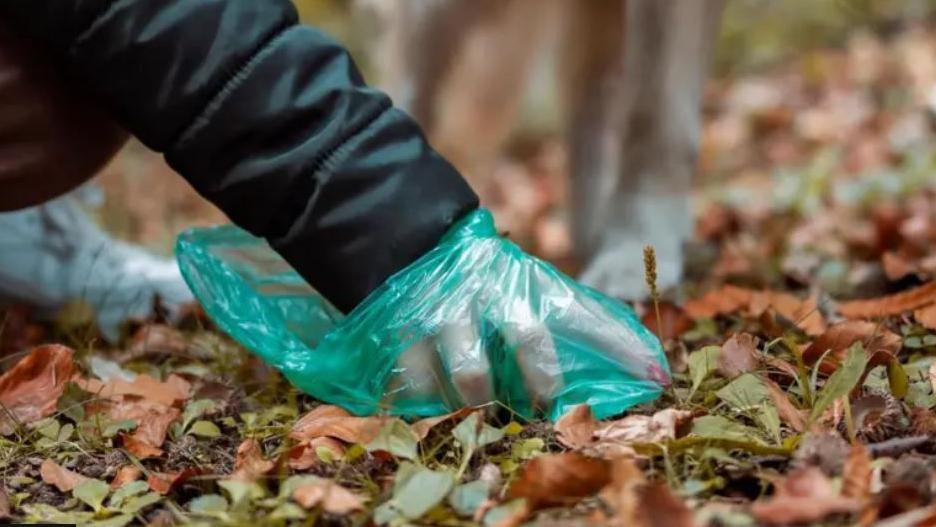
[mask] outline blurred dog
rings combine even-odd
[[[559,74],[566,113],[568,150],[570,154],[572,227],[576,256],[585,264],[581,280],[609,294],[632,300],[646,295],[642,256],[643,245],[653,244],[657,254],[659,287],[675,286],[681,276],[683,243],[691,233],[690,185],[696,168],[700,129],[700,106],[704,81],[725,0],[470,0],[359,0],[377,13],[383,30],[376,53],[383,83],[397,104],[409,110],[425,128],[433,144],[481,188],[517,116],[526,83],[548,35],[559,33]]]

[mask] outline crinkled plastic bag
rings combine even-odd
[[[384,412],[407,416],[437,415],[468,405],[498,401],[524,417],[545,415],[555,420],[576,404],[588,403],[599,418],[614,415],[635,404],[655,399],[671,377],[659,340],[642,325],[631,308],[577,283],[497,234],[490,213],[482,208],[457,223],[434,250],[391,278],[345,317],[309,286],[268,244],[233,226],[189,230],[178,239],[177,254],[181,270],[193,292],[221,328],[280,371],[296,386],[313,396],[362,415]]]

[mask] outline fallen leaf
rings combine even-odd
[[[656,413],[652,416],[640,415],[633,415],[605,424],[595,432],[596,442],[643,443],[658,442],[676,438],[681,428],[690,422],[693,416],[692,412],[668,408]]]
[[[810,416],[811,421],[821,415],[837,400],[847,395],[859,383],[867,369],[868,359],[867,355],[859,343],[850,348],[841,365],[828,379],[819,393]]]
[[[375,509],[373,519],[377,524],[396,523],[404,524],[406,520],[418,520],[443,501],[455,485],[455,472],[448,470],[433,470],[408,462],[402,462],[399,467],[396,474],[393,487],[393,496]]]
[[[321,405],[312,410],[297,421],[290,432],[289,437],[300,441],[314,439],[320,437],[332,437],[349,443],[368,444],[378,437],[385,424],[393,418],[379,416],[371,417],[356,417],[340,407],[329,405]]]
[[[683,307],[684,311],[693,319],[712,318],[718,315],[733,314],[748,306],[755,291],[753,290],[730,285],[726,285],[718,289],[710,291],[700,298],[686,302]]]
[[[147,479],[147,483],[150,489],[160,494],[166,495],[172,490],[191,478],[203,474],[205,470],[198,468],[188,468],[177,472],[151,472]]]
[[[771,309],[793,323],[807,334],[813,336],[822,334],[826,330],[827,325],[818,305],[816,297],[812,296],[804,300],[792,294],[784,292],[766,290],[755,292],[752,296],[749,307],[750,314],[756,317]]]
[[[124,396],[131,396],[166,406],[180,406],[191,397],[191,387],[190,383],[178,375],[172,374],[164,381],[160,381],[146,374],[140,374],[132,382],[117,378],[104,382],[97,379],[76,379],[75,382],[83,389],[99,397],[117,400]]]
[[[863,503],[867,503],[871,496],[872,459],[867,447],[859,442],[852,445],[844,466],[842,480],[842,496],[856,499]]]
[[[122,401],[114,402],[110,405],[109,414],[110,418],[117,421],[128,420],[135,422],[137,426],[130,435],[125,435],[124,446],[141,459],[152,457],[159,457],[162,453],[156,453],[161,447],[165,441],[170,425],[181,416],[181,411],[177,408],[144,400],[130,402]]]
[[[62,467],[58,464],[50,459],[45,459],[40,466],[40,475],[44,483],[55,487],[62,492],[69,492],[89,478]]]
[[[639,502],[637,491],[645,482],[645,477],[632,458],[626,457],[619,457],[610,461],[610,480],[607,486],[602,490],[600,495],[603,501],[615,512],[609,524],[622,527],[629,527],[634,524]]]
[[[275,462],[264,458],[262,449],[259,443],[254,439],[246,439],[237,448],[235,460],[235,470],[231,477],[234,479],[249,481],[253,481],[271,472],[275,467]]]
[[[777,410],[781,420],[796,432],[803,432],[806,426],[804,412],[796,408],[790,400],[786,393],[773,381],[763,375],[759,378],[766,388],[769,396]]]
[[[832,483],[818,467],[803,467],[792,470],[785,478],[775,483],[775,493],[768,499],[756,502],[752,506],[751,511],[758,521],[768,524],[793,524],[818,522],[832,514],[856,512],[860,507],[860,502],[854,498],[842,496],[836,493]]]
[[[914,312],[914,319],[920,324],[926,328],[932,330],[936,330],[936,303],[916,310]]]
[[[133,435],[125,434],[120,435],[124,448],[132,455],[141,460],[153,458],[158,458],[163,456],[164,452],[160,447],[156,447],[149,443],[142,440],[138,439]]]
[[[329,437],[319,437],[295,446],[290,450],[288,458],[288,465],[291,469],[299,471],[307,470],[321,463],[322,463],[322,458],[319,451],[328,451],[336,459],[345,455],[345,448],[344,444],[337,440]]]
[[[118,469],[115,476],[110,484],[111,489],[116,490],[131,482],[139,480],[142,475],[142,471],[134,465],[124,465]]]
[[[11,512],[11,508],[9,498],[5,491],[0,487],[0,519],[6,519],[10,517]]]
[[[477,409],[470,407],[465,407],[450,413],[439,416],[431,417],[422,419],[415,422],[410,426],[420,441],[427,437],[432,428],[444,422],[463,418]]]
[[[36,422],[55,413],[58,400],[75,370],[72,350],[64,346],[56,345],[46,345],[35,348],[0,377],[0,405],[4,408],[0,412],[0,435],[8,435],[14,430],[16,422],[27,424]]]
[[[127,354],[134,359],[152,355],[183,355],[188,347],[188,343],[184,335],[178,330],[170,326],[162,324],[149,324],[141,327],[134,333]]]
[[[634,521],[631,525],[639,527],[693,527],[695,523],[693,513],[683,500],[676,496],[666,483],[653,483],[638,490],[638,505]]]
[[[717,372],[727,379],[732,379],[742,374],[753,371],[759,364],[759,353],[757,349],[757,339],[752,335],[745,333],[732,335],[722,346],[717,365]]]
[[[892,295],[878,298],[859,300],[840,303],[838,307],[839,314],[851,319],[861,319],[874,318],[892,315],[897,315],[936,303],[936,282],[930,282],[915,288]]]
[[[313,481],[305,482],[296,488],[292,494],[293,499],[304,508],[309,509],[319,506],[326,512],[337,515],[346,515],[358,510],[362,510],[364,506],[361,498],[346,488],[330,480],[317,478]]]
[[[574,449],[581,449],[593,444],[595,440],[594,436],[599,427],[599,423],[595,418],[590,406],[586,404],[582,404],[574,407],[557,421],[554,426],[558,441],[566,447]]]
[[[853,320],[834,325],[803,350],[802,356],[804,362],[808,365],[813,365],[825,354],[825,359],[820,366],[820,371],[827,375],[833,373],[839,366],[846,353],[855,343],[860,342],[868,355],[868,363],[871,368],[886,364],[894,358],[902,347],[902,340],[900,336],[873,322]]]
[[[586,497],[594,495],[611,483],[611,465],[605,460],[589,457],[576,453],[562,453],[560,454],[547,454],[534,458],[523,466],[517,479],[511,486],[507,495],[508,499],[525,498],[531,511],[552,506],[573,504]]]
[[[882,254],[881,263],[888,280],[893,281],[898,281],[908,276],[917,270],[916,268],[904,258],[896,253],[889,251]]]

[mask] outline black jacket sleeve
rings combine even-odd
[[[428,146],[417,125],[380,92],[367,87],[345,49],[318,30],[297,24],[297,14],[289,0],[2,0],[0,15],[48,48],[71,77],[93,94],[125,127],[149,147],[164,153],[170,165],[241,227],[265,239],[339,309],[349,311],[384,280],[432,248],[455,220],[477,206],[477,197],[453,167]]]

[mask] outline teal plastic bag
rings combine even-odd
[[[572,280],[552,266],[529,255],[496,232],[490,212],[480,208],[456,224],[434,250],[388,280],[349,315],[343,317],[264,242],[233,226],[189,230],[178,239],[177,256],[185,279],[210,316],[230,335],[283,373],[297,387],[315,397],[361,415],[388,413],[407,416],[438,415],[461,407],[498,401],[525,417],[546,416],[555,420],[575,405],[588,403],[599,418],[617,414],[630,406],[656,398],[671,378],[661,345],[630,308]]]

